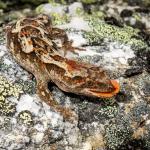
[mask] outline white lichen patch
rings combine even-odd
[[[127,69],[128,65],[128,59],[131,58],[135,57],[134,51],[130,48],[132,47],[122,44],[122,45],[116,42],[112,42],[114,43],[110,43],[109,46],[109,51],[104,52],[101,54],[104,59],[105,63],[106,64],[107,64],[105,68],[109,69],[112,68],[116,70],[117,68],[117,70],[121,68],[122,69]]]
[[[3,53],[7,52],[7,49],[5,45],[0,45],[0,50],[1,48],[0,54],[5,54]],[[0,55],[0,57],[2,56],[4,55]]]
[[[68,35],[69,39],[73,41],[73,44],[72,45],[76,47],[79,47],[85,44],[87,44],[87,40],[84,38],[83,37],[80,33],[76,34],[78,33],[74,34],[76,33],[69,33]]]
[[[10,59],[5,58],[3,62],[4,64],[8,65],[12,65],[14,63],[9,60]]]
[[[40,110],[40,104],[39,106],[35,100],[35,98],[27,94],[26,95],[22,95],[16,107],[17,113],[20,113],[22,111],[27,110],[31,112],[35,115],[39,115],[38,114]]]
[[[0,51],[0,57],[4,56],[5,52],[4,51]]]
[[[71,29],[80,30],[78,31],[82,30],[86,31],[90,31],[90,28],[87,21],[85,21],[83,17],[72,17],[69,23],[65,24],[66,25],[62,25],[56,26],[63,29]]]
[[[79,52],[79,56],[77,54],[76,56],[74,55],[75,58],[80,57],[84,59],[82,60],[87,62],[90,61],[90,63],[96,64],[97,65],[101,67],[101,66],[107,70],[120,71],[122,72],[129,68],[128,59],[131,58],[135,57],[134,51],[133,51],[129,45],[120,44],[117,42],[111,42],[107,44],[107,50],[103,49],[103,47],[99,46],[92,46],[84,47],[85,51],[81,51]],[[92,61],[91,62],[93,56],[93,58],[95,57],[99,58],[99,61],[97,62]],[[91,58],[91,59],[87,59],[87,58]]]
[[[59,126],[63,121],[62,115],[61,117],[58,113],[53,112],[47,104],[43,103],[43,106],[37,96],[31,96],[27,94],[26,95],[22,95],[19,102],[18,103],[16,107],[16,115],[17,115],[25,111],[29,111],[34,116],[34,120],[37,121],[38,119],[38,122],[34,126],[36,130],[43,133],[46,130],[50,127],[54,128]],[[30,116],[25,115],[25,116],[23,115],[24,119],[26,116],[27,120]]]

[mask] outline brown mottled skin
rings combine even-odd
[[[72,43],[68,38],[64,30],[52,27],[51,21],[49,17],[45,15],[40,15],[34,18],[26,18],[18,20],[15,24],[9,25],[6,28],[7,42],[7,46],[12,54],[15,60],[24,68],[30,72],[35,76],[37,84],[37,92],[41,99],[42,99],[48,104],[56,110],[62,113],[64,117],[69,118],[73,115],[70,113],[68,113],[70,110],[66,108],[63,108],[57,104],[57,103],[52,97],[50,92],[48,88],[48,82],[51,81],[55,83],[61,90],[81,95],[106,98],[114,96],[119,90],[119,84],[115,81],[109,79],[104,70],[97,66],[89,64],[78,62],[80,61],[71,60],[60,54],[60,51],[64,51],[65,55],[68,50],[73,52],[77,49],[82,50],[78,48],[72,47]],[[61,46],[57,46],[56,40],[61,40]]]

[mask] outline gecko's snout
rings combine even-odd
[[[87,87],[86,91],[93,96],[98,97],[104,98],[108,98],[112,97],[118,93],[120,89],[120,87],[119,83],[115,80],[110,80],[111,84],[112,84],[113,90],[108,92],[101,92],[100,90],[100,92],[96,89],[91,89],[90,88],[88,89]]]

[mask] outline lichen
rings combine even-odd
[[[11,121],[11,117],[9,116],[4,116],[0,117],[0,127],[1,131],[7,131],[7,132],[12,130]]]
[[[52,21],[53,26],[54,25],[60,25],[68,23],[70,20],[70,16],[66,13],[67,14],[62,13],[62,14],[55,12],[50,12],[49,16],[50,14]],[[44,13],[45,13],[44,8],[43,10],[44,5],[41,5],[36,8],[36,12],[37,14]],[[55,8],[55,4],[57,6],[58,5],[59,7],[59,4],[55,3],[51,4],[54,5]]]
[[[24,81],[21,79],[16,82],[21,85],[24,92],[24,93],[33,94],[35,93],[35,88],[36,84],[35,80],[31,81],[33,80],[28,80]]]
[[[61,25],[66,23],[69,22],[70,18],[67,14],[65,15],[61,15],[58,13],[53,13],[55,12],[51,13],[51,14],[53,25]]]
[[[7,71],[11,68],[11,66],[3,63],[3,60],[0,60],[0,71],[4,71],[2,72]]]
[[[112,123],[107,126],[105,132],[106,130],[106,132],[105,136],[107,144],[107,147],[112,150],[116,150],[118,148],[123,144],[126,144],[124,143],[128,141],[126,140],[129,140],[131,136],[131,132],[129,127],[127,123],[121,124],[114,124]]]
[[[138,128],[142,128],[136,125],[140,125],[143,120],[143,116],[148,116],[146,115],[150,114],[150,109],[146,102],[140,102],[134,106],[127,114],[123,114],[124,110],[123,108],[118,110],[118,113],[116,117],[112,119],[112,121],[106,126],[105,127],[105,137],[108,149],[114,150],[119,149],[122,147],[128,146],[128,145],[131,141],[138,140],[136,139],[146,142],[146,146],[149,147],[149,142],[148,142],[150,138],[149,133],[149,129],[146,129],[146,125],[144,125],[144,130],[141,130],[138,132]],[[135,134],[136,130],[138,134],[135,136]],[[141,131],[141,135],[140,133],[139,135],[140,132]]]
[[[149,105],[145,102],[141,101],[142,102],[137,103],[131,110],[129,114],[128,114],[130,118],[138,124],[140,124],[143,120],[143,116],[146,116],[150,114],[150,109]]]
[[[22,93],[22,90],[20,85],[16,84],[15,85],[9,81],[4,77],[0,75],[0,113],[6,115],[10,115],[14,114],[16,109],[15,110],[15,105],[11,103],[11,102],[7,100],[8,97],[13,96],[17,98],[18,98],[20,93]]]
[[[16,111],[15,105],[12,104],[4,98],[5,97],[0,96],[0,113],[4,115],[8,115],[6,116],[11,115],[13,115]]]
[[[20,122],[26,125],[31,125],[33,122],[33,117],[31,112],[30,111],[24,110],[25,111],[21,111],[18,115],[18,122]]]
[[[144,139],[145,141],[145,147],[148,149],[150,149],[150,127],[148,127],[148,132]]]
[[[133,47],[137,47],[141,49],[147,48],[148,47],[146,43],[137,37],[139,37],[138,34],[139,30],[138,29],[134,29],[131,27],[125,25],[124,27],[116,27],[118,26],[108,24],[104,22],[105,21],[99,18],[100,17],[92,16],[92,15],[85,18],[88,20],[91,31],[85,32],[84,37],[89,40],[90,45],[91,44],[96,43],[100,44],[102,38],[103,39],[109,39],[111,41],[118,41],[118,42],[133,46]]]
[[[105,106],[107,107],[102,107],[99,112],[101,113],[99,114],[106,116],[104,117],[112,118],[116,116],[118,112],[118,108],[115,106]]]

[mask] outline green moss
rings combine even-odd
[[[112,41],[117,41],[121,43],[122,43],[136,47],[141,48],[139,49],[147,48],[147,45],[141,39],[135,38],[139,35],[136,34],[140,31],[138,30],[128,26],[123,27],[123,28],[111,25],[106,23],[98,17],[94,16],[91,16],[88,18],[87,19],[89,23],[90,28],[91,26],[91,31],[89,32],[85,32],[84,36],[88,39],[90,44],[96,43],[100,44],[100,39],[108,39]]]
[[[21,112],[18,114],[18,121],[22,123],[27,125],[31,125],[33,123],[33,119],[32,114],[30,111],[25,110]]]
[[[22,89],[21,89],[20,85],[15,84],[15,85],[6,79],[5,77],[1,76],[0,77],[0,113],[6,115],[11,115],[15,113],[15,105],[14,105],[9,101],[5,98],[12,96],[16,97],[18,98],[20,93],[22,93]]]

